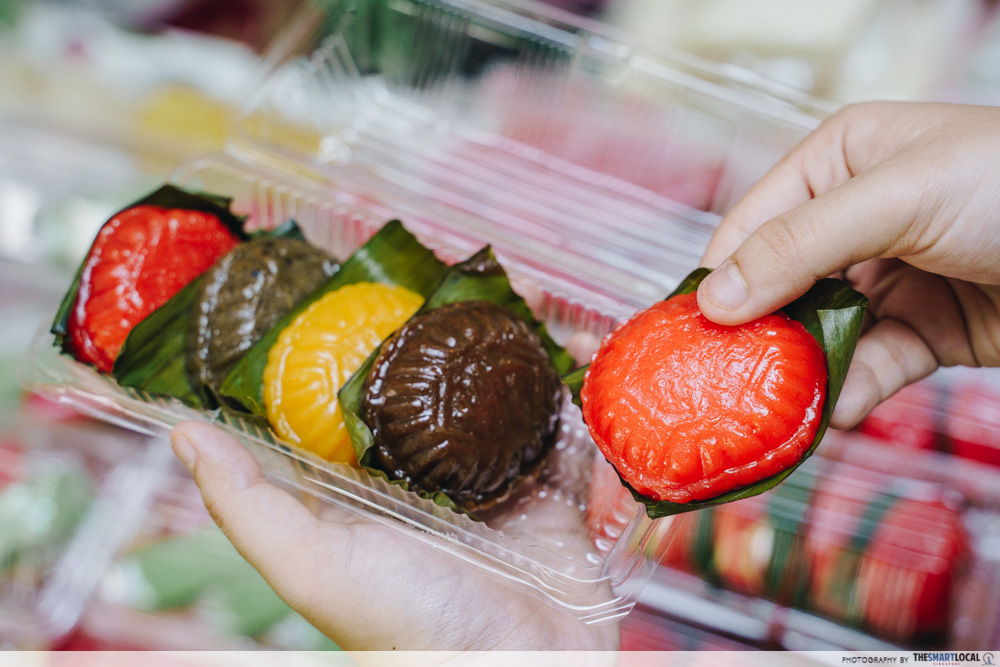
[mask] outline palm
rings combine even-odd
[[[346,648],[490,650],[494,649],[517,650],[547,648],[612,650],[617,646],[617,625],[587,626],[521,590],[504,584],[481,569],[448,556],[423,541],[400,533],[397,529],[327,504],[318,513],[321,520],[317,542],[332,544],[348,541],[351,545],[350,561],[339,559],[312,587],[313,598],[304,605],[307,619]],[[578,512],[551,513],[552,506],[549,513],[538,513],[531,519],[544,524],[547,530],[558,530],[569,550],[581,551],[587,547],[578,540],[583,533]],[[364,606],[347,608],[331,593],[339,590],[347,573],[368,594]],[[350,627],[345,627],[345,617],[350,617]]]
[[[285,601],[345,649],[473,650],[504,649],[615,649],[618,641],[617,624],[589,626],[487,573],[482,569],[446,555],[423,540],[415,530],[408,535],[391,526],[345,508],[324,504],[311,510],[290,494],[266,481],[252,456],[227,434],[204,423],[182,423],[174,432],[175,448],[183,460],[182,443],[197,443],[198,456],[192,470],[210,513],[243,556],[255,566]],[[532,512],[529,519],[562,543],[566,554],[581,553],[590,547],[577,509],[551,502]]]
[[[995,324],[1000,317],[1000,310],[997,306],[1000,289],[947,277],[924,271],[898,259],[875,259],[853,266],[844,273],[845,280],[871,299],[865,333],[856,356],[860,363],[852,364],[850,392],[846,390],[837,408],[845,417],[833,423],[840,428],[852,426],[890,393],[886,388],[923,378],[941,366],[1000,366],[1000,351]],[[875,326],[879,329],[877,336],[870,333]]]

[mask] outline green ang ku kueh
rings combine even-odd
[[[112,373],[120,385],[157,395],[171,396],[189,405],[216,408],[217,373],[212,370],[231,365],[251,344],[272,326],[274,320],[336,270],[337,264],[323,252],[308,245],[294,221],[275,229],[256,233],[231,251],[133,329],[115,363]]]

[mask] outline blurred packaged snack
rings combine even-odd
[[[129,531],[134,530],[137,510],[141,512],[150,472],[141,438],[97,423],[64,425],[35,421],[30,407],[0,437],[0,645],[28,649],[48,648],[59,642],[75,625],[110,558]],[[61,445],[72,437],[73,448]]]
[[[88,640],[109,646],[123,645],[155,650],[241,649],[263,647],[296,650],[330,650],[338,647],[287,606],[248,562],[244,560],[211,519],[192,480],[169,465],[171,472],[162,476],[154,489],[152,503],[142,519],[141,525],[103,576],[96,601],[83,618],[81,632]]]
[[[992,370],[955,368],[940,372],[921,382],[905,387],[876,408],[858,427],[857,431],[893,447],[914,450],[931,450],[944,452],[969,460],[1000,466],[1000,386],[997,372]]]
[[[931,474],[887,474],[857,455],[849,456],[838,440],[813,458],[773,493],[681,517],[676,536],[661,562],[666,569],[692,573],[710,585],[706,588],[693,587],[671,575],[666,577],[682,596],[685,589],[710,604],[731,604],[774,626],[756,640],[776,640],[789,649],[806,640],[847,648],[877,647],[879,638],[896,646],[958,646],[995,641],[1000,630],[994,612],[981,617],[978,610],[994,606],[1000,597],[1000,564],[988,546],[1000,536],[1000,513],[975,506],[957,490],[955,480],[930,480]],[[863,630],[866,636],[843,632],[811,615]],[[776,602],[777,607],[752,603],[754,598]],[[739,595],[711,591],[715,585]],[[994,486],[993,501],[1000,500]]]
[[[943,397],[938,387],[931,382],[919,382],[902,389],[872,411],[858,427],[858,431],[899,447],[918,450],[934,450],[939,448],[939,422],[940,402]]]

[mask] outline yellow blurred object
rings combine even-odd
[[[271,118],[260,112],[240,119],[238,109],[229,103],[212,97],[191,86],[183,85],[167,85],[153,91],[139,101],[131,125],[132,143],[168,153],[179,159],[186,159],[224,151],[234,131],[254,141],[265,141],[289,150],[317,156],[328,162],[330,157],[323,155],[323,136],[318,130]]]
[[[135,116],[134,129],[137,138],[144,144],[169,145],[175,150],[193,154],[220,151],[224,146],[236,112],[232,106],[208,96],[193,87],[180,85],[169,85],[156,90],[141,100]]]
[[[317,129],[304,125],[290,123],[263,112],[259,112],[240,120],[239,131],[253,141],[280,147],[284,151],[310,156],[323,161],[331,161],[324,148],[324,135]]]
[[[358,283],[343,287],[320,298],[283,330],[270,352],[263,380],[263,394],[268,420],[280,437],[328,460],[336,462],[357,463],[337,400],[337,392],[379,344],[410,318],[424,302],[421,296],[402,287],[371,283]]]

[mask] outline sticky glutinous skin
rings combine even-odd
[[[193,386],[218,387],[239,360],[254,344],[297,304],[333,274],[336,264],[326,253],[301,240],[262,238],[242,243],[224,256],[209,269],[199,287],[195,316],[191,318],[187,349],[187,371]]]
[[[723,493],[758,482],[796,464],[810,448],[820,422],[826,393],[827,373],[825,357],[818,343],[801,324],[779,312],[736,327],[719,326],[703,316],[698,308],[695,294],[683,294],[653,305],[623,323],[605,339],[587,371],[581,393],[584,418],[600,450],[635,491],[654,500],[681,503],[711,499]]]
[[[69,348],[78,360],[95,365],[100,371],[110,372],[121,347],[132,328],[207,269],[220,257],[237,245],[239,241],[215,215],[199,211],[140,205],[121,212],[105,223],[91,247],[82,267],[79,290],[71,311],[68,327]]]
[[[366,380],[363,413],[365,421],[372,429],[378,466],[393,479],[405,481],[413,490],[445,493],[460,507],[469,511],[485,510],[503,501],[522,483],[537,476],[555,441],[562,388],[559,377],[539,336],[524,319],[506,307],[487,301],[463,301],[435,308],[412,319],[384,345]]]
[[[411,317],[423,303],[421,295],[399,286],[362,282],[345,286],[327,294],[313,303],[283,330],[269,354],[263,377],[263,395],[268,421],[280,437],[330,461],[357,464],[356,458],[337,398],[340,389],[382,341]]]

